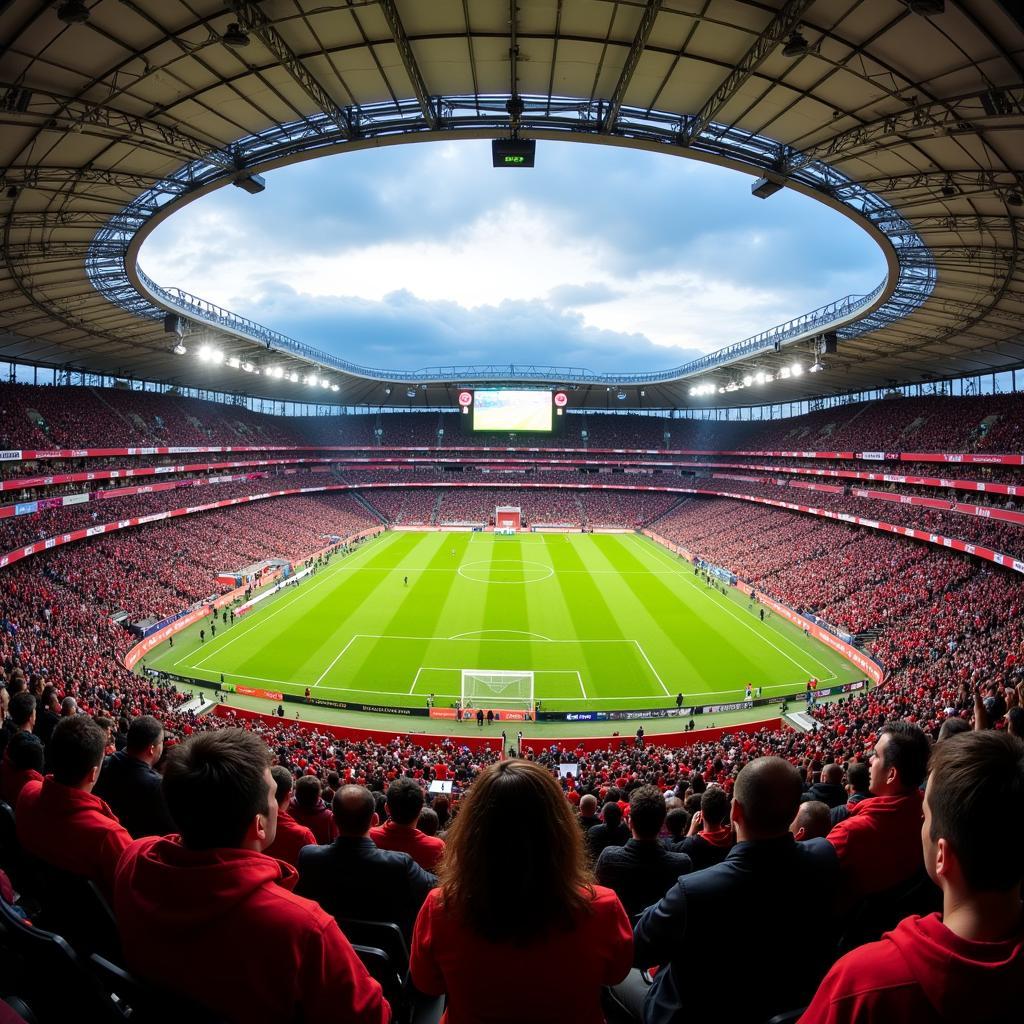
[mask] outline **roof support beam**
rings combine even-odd
[[[354,134],[351,112],[341,109],[330,96],[324,87],[306,67],[257,5],[249,0],[232,0],[231,7],[237,17],[242,28],[256,35],[301,89],[348,139]]]
[[[175,125],[163,123],[91,102],[60,96],[42,89],[25,87],[8,83],[0,83],[0,115],[17,119],[23,117],[43,123],[39,127],[75,132],[85,132],[95,128],[105,136],[185,160],[201,160],[234,170],[234,164],[229,155],[215,146],[183,131]]]
[[[975,136],[980,123],[996,123],[1018,128],[1024,119],[1024,86],[991,88],[983,92],[916,105],[850,129],[801,150],[789,150],[781,170],[788,175],[817,160],[831,163],[865,147],[876,147],[883,139],[896,138],[907,142],[949,135]]]
[[[680,134],[680,144],[689,145],[707,127],[749,79],[777,45],[790,35],[814,0],[789,0],[771,20],[755,41],[753,45],[695,115],[687,118]]]
[[[625,95],[647,43],[662,4],[662,0],[648,0],[642,15],[629,51],[601,124],[600,131],[606,134],[614,129]]]
[[[430,96],[393,0],[378,0],[378,4],[390,28],[395,43],[428,127],[433,131],[439,126],[436,107]]]

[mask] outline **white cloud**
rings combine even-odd
[[[744,179],[723,170],[639,154],[594,150],[585,162],[572,160],[576,147],[551,148],[550,174],[482,171],[466,142],[431,146],[431,162],[416,160],[420,147],[338,158],[276,172],[270,189],[255,202],[228,189],[199,200],[156,230],[143,249],[141,264],[156,281],[185,289],[353,360],[397,367],[498,357],[495,338],[503,322],[513,326],[533,359],[629,371],[633,366],[669,365],[742,339],[836,297],[863,277],[863,290],[875,285],[875,263],[861,233],[838,215],[801,197],[782,194],[769,204],[746,200]]]

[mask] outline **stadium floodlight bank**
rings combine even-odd
[[[534,671],[461,670],[460,702],[463,709],[472,708],[503,710],[524,710],[533,714],[535,710]]]

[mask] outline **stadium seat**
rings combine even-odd
[[[23,874],[26,889],[39,905],[38,924],[60,935],[83,957],[96,953],[117,959],[121,956],[119,935],[111,908],[92,881],[54,867],[35,858],[25,857]]]
[[[126,1018],[103,990],[82,959],[61,936],[27,924],[6,901],[0,899],[0,943],[5,953],[0,959],[0,987],[25,1000],[31,1005],[40,1024],[63,1024],[70,1020],[84,1020],[94,1024],[123,1024]]]
[[[801,1007],[796,1009],[791,1010],[775,1015],[765,1022],[765,1024],[794,1024],[802,1015],[805,1011],[807,1007]]]
[[[843,926],[837,949],[837,957],[842,955],[861,945],[879,940],[883,933],[890,930],[906,917],[913,915],[926,915],[942,908],[941,892],[922,868],[911,880],[885,892],[865,898],[859,903]]]
[[[397,925],[382,922],[350,921],[339,924],[348,937],[347,925],[354,926],[353,931],[362,931],[365,935],[378,934],[388,946],[396,950],[397,960],[386,950],[376,946],[352,942],[352,947],[372,977],[380,983],[385,996],[392,1008],[393,1024],[438,1024],[443,1013],[445,1002],[444,997],[425,996],[415,990],[408,978],[408,954],[404,960],[404,972],[402,956],[405,945]],[[401,947],[397,949],[391,928],[396,934]]]
[[[20,891],[25,888],[23,874],[24,865],[20,845],[17,840],[14,811],[8,803],[0,800],[0,865],[7,873],[16,889]]]
[[[39,1024],[38,1019],[29,1005],[22,999],[16,996],[10,996],[3,999],[0,1009],[0,1024],[35,1024]]]
[[[104,991],[108,993],[112,1001],[133,1024],[213,1024],[221,1024],[221,1018],[190,1001],[152,986],[136,978],[124,969],[100,956],[92,955],[87,964],[94,973]]]

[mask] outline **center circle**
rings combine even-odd
[[[554,569],[547,564],[534,561],[517,559],[495,559],[475,561],[463,564],[458,569],[458,574],[471,581],[489,584],[521,584],[539,582],[554,576]],[[516,579],[506,578],[514,573],[525,574]],[[479,569],[474,567],[484,567]]]

